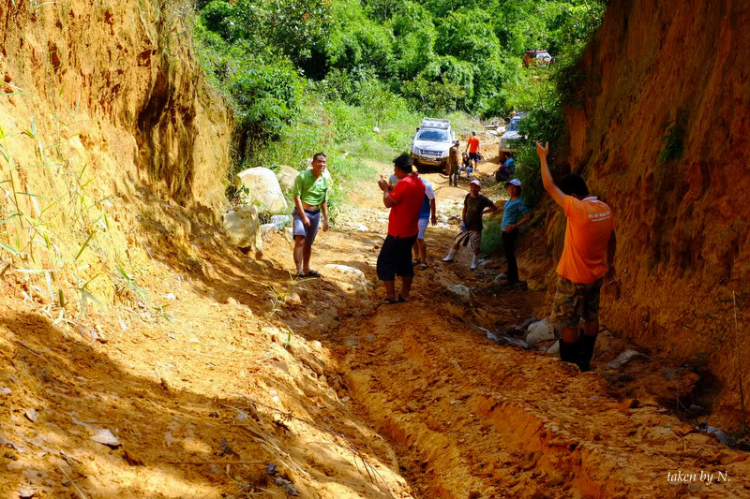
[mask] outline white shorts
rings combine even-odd
[[[417,239],[420,240],[424,240],[426,229],[429,224],[429,218],[425,219],[419,219],[418,224],[419,231],[418,234]]]

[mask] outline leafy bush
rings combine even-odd
[[[481,246],[480,250],[483,255],[492,255],[500,253],[503,251],[503,246],[501,224],[501,218],[494,218],[486,222],[482,234]]]
[[[229,88],[235,102],[236,134],[238,138],[238,150],[241,158],[245,158],[253,153],[259,146],[268,140],[280,137],[283,128],[294,119],[299,111],[303,84],[302,80],[291,65],[279,63],[275,65],[250,65],[237,73]]]
[[[544,188],[541,176],[541,165],[534,145],[528,144],[521,149],[517,155],[516,161],[517,165],[515,175],[523,184],[522,194],[522,198],[527,207],[532,208],[538,205],[541,200],[544,193]]]

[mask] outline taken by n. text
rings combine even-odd
[[[686,483],[702,483],[706,485],[709,485],[713,483],[721,483],[731,481],[727,472],[718,471],[711,473],[702,470],[699,472],[683,472],[680,470],[676,472],[667,472],[667,478],[668,482],[677,484]]]

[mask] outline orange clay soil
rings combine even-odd
[[[0,422],[0,499],[17,498],[20,492],[36,491],[34,498],[170,498],[313,497],[331,498],[646,497],[747,497],[748,455],[721,446],[652,403],[635,406],[597,373],[582,374],[549,355],[491,344],[474,326],[497,328],[519,323],[544,306],[543,292],[498,293],[489,286],[499,267],[491,261],[474,274],[468,270],[468,255],[462,251],[453,265],[439,263],[457,229],[456,224],[427,229],[431,268],[417,274],[411,303],[378,306],[381,289],[376,286],[374,268],[387,217],[374,182],[359,189],[357,204],[341,217],[337,231],[319,235],[312,262],[325,276],[319,280],[292,281],[291,245],[280,232],[265,235],[265,256],[255,260],[227,247],[216,228],[193,217],[192,249],[201,259],[188,258],[170,235],[145,222],[140,238],[153,257],[137,276],[137,285],[149,295],[146,301],[136,292],[109,309],[89,309],[87,315],[68,321],[41,312],[41,304],[23,299],[21,275],[5,271],[0,284],[0,390]],[[443,214],[465,195],[465,187],[449,188],[445,176],[431,173]],[[668,473],[697,473],[724,471],[730,482],[669,484]],[[465,304],[447,290],[454,283],[485,290]],[[121,444],[113,449],[90,439],[100,430],[108,428]],[[323,267],[329,263],[361,269],[364,277]],[[155,217],[195,215],[171,207]]]

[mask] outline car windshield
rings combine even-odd
[[[434,142],[450,142],[450,135],[447,131],[441,130],[424,130],[419,134],[418,139],[420,140]]]
[[[519,130],[519,126],[520,120],[512,120],[508,126],[506,130],[507,131],[517,131]]]

